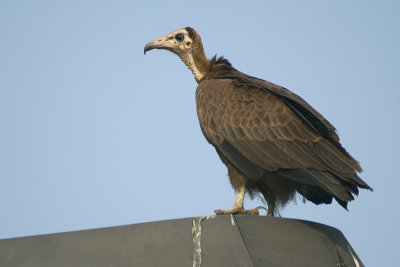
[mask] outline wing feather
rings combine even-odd
[[[201,82],[196,92],[196,99],[198,115],[201,127],[206,138],[218,149],[240,170],[250,178],[258,178],[262,170],[278,173],[293,180],[300,180],[314,186],[320,186],[344,202],[351,198],[342,183],[356,184],[368,187],[356,174],[361,168],[356,160],[349,155],[341,146],[333,126],[303,100],[295,101],[297,96],[282,89],[272,88],[273,84],[264,81],[225,79],[212,79]],[[252,170],[253,166],[257,171]]]

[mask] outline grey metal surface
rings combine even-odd
[[[259,216],[243,215],[231,216],[230,215],[181,219],[98,229],[0,240],[0,266],[201,266],[249,266],[358,266],[363,265],[341,232],[334,228],[316,223],[298,220]]]

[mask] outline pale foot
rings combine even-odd
[[[243,207],[235,206],[230,210],[224,210],[218,209],[214,211],[216,215],[231,214],[244,214],[259,215],[259,209],[265,209],[265,208],[260,206],[256,208],[248,210],[245,210]]]

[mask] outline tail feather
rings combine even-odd
[[[295,169],[289,170],[285,169],[281,169],[276,173],[277,175],[300,183],[318,187],[325,191],[334,197],[340,200],[345,202],[353,200],[354,198],[351,193],[357,194],[358,190],[356,192],[353,187],[344,185],[342,181],[329,172],[322,172],[311,169]]]

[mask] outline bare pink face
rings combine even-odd
[[[188,32],[187,32],[186,28],[182,28],[166,35],[153,41],[148,43],[145,47],[144,49],[144,53],[145,53],[150,50],[155,49],[165,49],[175,53],[179,55],[183,53],[185,53],[189,51],[192,45],[193,41],[189,36]]]

